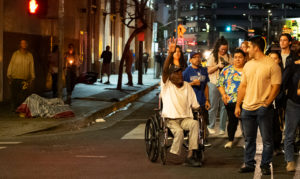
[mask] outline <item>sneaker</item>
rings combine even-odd
[[[189,157],[191,158],[186,158],[184,165],[194,167],[199,167],[203,164],[201,162],[197,161],[195,161],[197,160],[193,158],[195,157]]]
[[[102,83],[102,80],[98,81],[101,83]]]
[[[227,142],[224,146],[224,148],[232,148],[232,146],[233,142],[231,141]]]
[[[240,168],[239,173],[248,173],[256,171],[255,170],[255,168],[254,167],[244,166]]]
[[[108,81],[103,84],[110,84],[110,82]]]
[[[225,131],[221,130],[219,131],[219,135],[224,135],[225,133]]]
[[[270,168],[261,168],[261,173],[264,175],[270,175],[271,173]]]
[[[211,143],[205,142],[204,141],[204,146],[207,147],[211,147],[213,145]]]
[[[289,162],[287,162],[287,164],[286,168],[287,172],[295,172],[295,162],[293,161]]]
[[[209,134],[215,134],[217,132],[215,130],[208,127],[207,127]]]

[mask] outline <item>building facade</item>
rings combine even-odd
[[[277,39],[276,38],[282,31],[283,21],[287,18],[294,18],[300,16],[300,2],[293,0],[274,0],[271,2],[267,0],[207,0],[203,1],[191,0],[178,0],[178,17],[177,21],[186,27],[187,31],[184,36],[187,48],[193,49],[200,48],[211,48],[218,37],[223,35],[229,42],[231,47],[235,47],[239,45],[240,42],[248,38],[249,35],[257,34],[265,36],[270,42]],[[168,5],[170,12],[170,16],[169,21],[176,21],[176,16],[175,18],[176,10],[176,0],[165,0],[164,2]],[[197,42],[197,47],[193,46],[193,42]]]
[[[24,39],[28,41],[28,48],[34,57],[36,78],[32,92],[40,93],[46,90],[46,80],[48,72],[48,55],[51,51],[51,48],[59,43],[58,37],[59,33],[58,28],[58,4],[60,0],[44,0],[46,3],[46,13],[42,15],[30,15],[28,12],[28,4],[29,0],[0,0],[0,101],[10,100],[10,94],[8,80],[6,76],[8,64],[14,51],[18,49],[20,40]],[[75,47],[76,52],[80,57],[82,63],[81,68],[81,72],[93,71],[100,73],[100,55],[107,45],[111,46],[111,50],[113,55],[112,65],[111,69],[113,73],[118,73],[119,65],[124,46],[132,30],[126,27],[121,21],[119,10],[121,6],[120,1],[110,0],[74,0],[70,1],[64,0],[64,49],[61,51],[66,51],[69,43],[73,43]],[[151,27],[153,11],[149,8],[146,19],[149,19],[150,28],[146,30],[144,45],[147,51],[151,51],[152,36]],[[139,49],[134,42],[130,45],[132,50]],[[133,13],[136,11],[133,7],[124,7]],[[124,0],[123,2],[132,0]]]

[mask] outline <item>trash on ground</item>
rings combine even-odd
[[[100,122],[107,122],[102,118],[98,118],[100,119],[96,119],[95,122],[99,123]]]

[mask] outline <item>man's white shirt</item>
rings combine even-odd
[[[192,108],[199,108],[200,106],[197,100],[195,93],[190,84],[184,81],[184,82],[183,86],[179,88],[174,85],[168,78],[166,82],[167,83],[163,83],[163,80],[161,80],[161,95],[163,103],[162,117],[174,119],[179,118],[193,118]]]

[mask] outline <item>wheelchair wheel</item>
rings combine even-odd
[[[159,154],[159,140],[158,133],[157,131],[159,130],[153,119],[153,117],[149,118],[151,119],[148,119],[146,124],[145,131],[145,138],[146,150],[148,157],[151,162],[156,162],[158,158]]]

